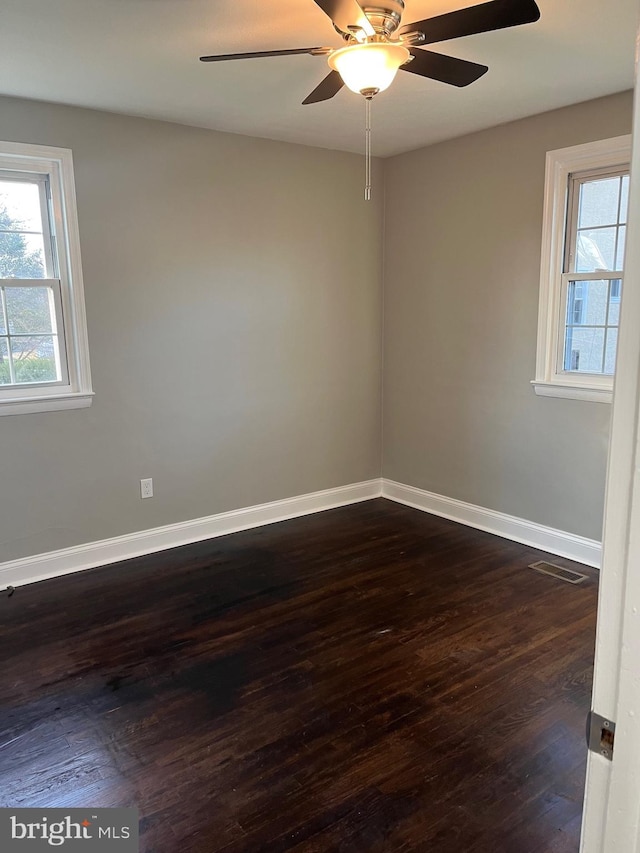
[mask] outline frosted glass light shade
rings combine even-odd
[[[327,57],[331,69],[338,71],[346,86],[355,93],[377,92],[386,90],[393,81],[399,67],[410,58],[409,50],[401,45],[378,43],[364,43],[348,46],[335,51]]]

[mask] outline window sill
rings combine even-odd
[[[75,409],[90,407],[94,392],[70,392],[70,393],[36,397],[26,397],[0,400],[0,416]]]
[[[584,385],[573,385],[534,380],[530,383],[533,385],[536,395],[540,396],[560,398],[602,403],[611,403],[613,396],[613,389],[601,387]]]

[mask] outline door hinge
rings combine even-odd
[[[598,714],[594,711],[590,711],[587,715],[586,724],[586,737],[589,750],[599,754],[611,761],[613,757],[616,723],[605,718]]]

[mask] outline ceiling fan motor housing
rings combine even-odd
[[[403,0],[385,0],[381,5],[362,5],[367,17],[378,35],[390,36],[396,31],[400,24],[405,5]]]
[[[362,8],[375,31],[378,36],[390,37],[396,31],[400,25],[403,12],[405,7],[404,0],[383,0],[383,2],[377,5],[366,5],[362,2]],[[353,37],[353,33],[349,32],[343,32],[334,24],[335,29],[342,34],[345,39],[349,40]]]

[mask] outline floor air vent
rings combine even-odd
[[[529,567],[541,573],[552,576],[560,580],[573,584],[579,584],[585,580],[588,576],[545,561],[540,561],[529,565]]]

